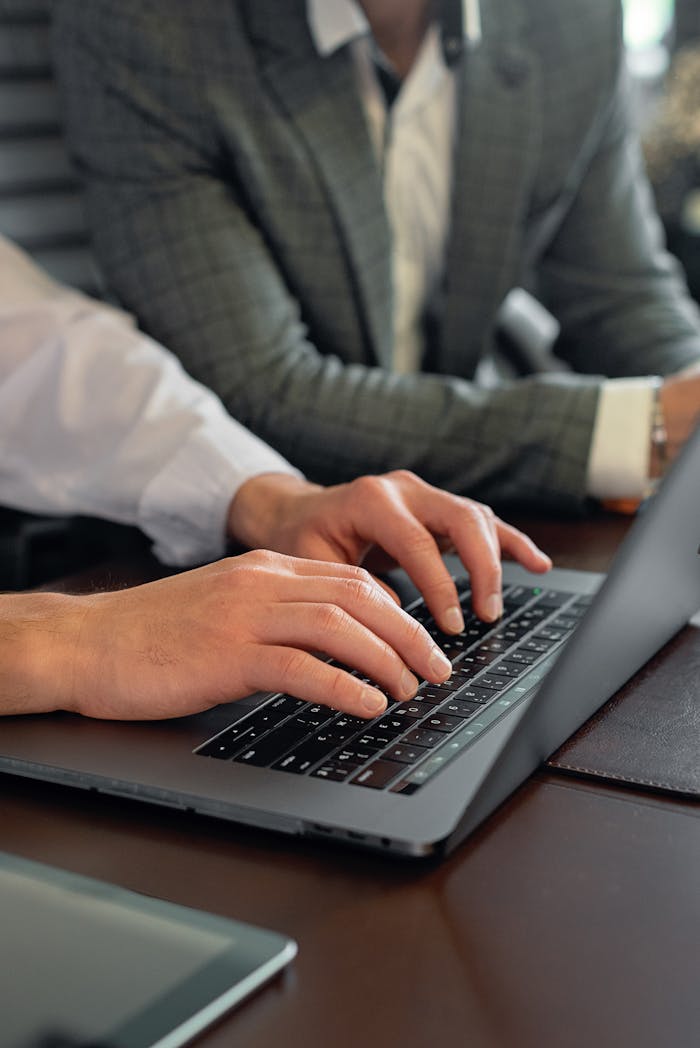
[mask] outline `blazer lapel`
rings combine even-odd
[[[250,0],[247,19],[250,33],[267,84],[295,128],[317,173],[338,229],[338,238],[370,349],[380,363],[390,367],[392,348],[391,238],[383,200],[382,180],[357,92],[352,57],[345,48],[326,59],[319,58],[308,30],[304,0]]]
[[[520,247],[518,235],[539,150],[541,125],[538,69],[536,59],[516,40],[519,16],[516,3],[511,6],[509,0],[492,0],[482,6],[484,36],[480,46],[464,58],[459,89],[459,106],[453,192],[453,221],[447,257],[441,329],[436,362],[438,371],[471,377],[488,341],[494,316],[512,279]]]

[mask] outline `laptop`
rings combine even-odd
[[[424,683],[414,701],[394,705],[373,722],[354,718],[283,695],[256,696],[187,718],[157,723],[101,722],[64,714],[6,718],[0,726],[0,770],[187,810],[281,832],[343,842],[404,856],[443,855],[465,839],[495,808],[678,631],[700,607],[700,428],[687,444],[658,491],[637,518],[606,576],[554,568],[547,576],[531,576],[517,565],[504,564],[504,618],[492,626],[469,617],[464,634],[457,638],[441,635],[404,577],[407,606],[433,634],[454,663],[452,678],[438,689]],[[457,575],[463,605],[469,610],[468,579]]]

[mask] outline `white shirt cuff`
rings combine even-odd
[[[648,491],[650,440],[653,409],[654,381],[651,377],[608,379],[601,388],[588,463],[587,486],[588,495],[598,499],[615,498],[643,498]]]
[[[302,477],[300,473],[271,448],[233,420],[222,415],[219,419],[208,419],[206,425],[196,430],[146,488],[139,506],[138,524],[154,541],[153,551],[164,563],[185,566],[217,559],[225,553],[227,542],[226,521],[230,504],[238,490],[248,479],[266,473],[281,473]]]

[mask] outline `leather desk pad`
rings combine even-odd
[[[700,627],[689,625],[678,634],[623,687],[617,694],[551,757],[547,764],[552,769],[700,799]]]

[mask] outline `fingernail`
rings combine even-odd
[[[443,621],[449,632],[458,633],[464,631],[464,619],[460,606],[454,606],[447,609],[443,616]]]
[[[385,697],[373,689],[367,689],[363,692],[362,705],[365,711],[373,715],[377,715],[383,712],[386,708],[387,702]]]
[[[406,669],[404,669],[401,678],[401,693],[406,698],[410,698],[414,697],[418,689],[418,681],[412,673]]]
[[[452,666],[449,660],[439,648],[433,647],[429,663],[432,673],[439,678],[445,678],[451,675],[452,671]]]
[[[485,601],[486,619],[489,621],[494,621],[500,617],[503,613],[503,606],[501,594],[493,594]]]

